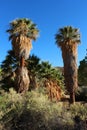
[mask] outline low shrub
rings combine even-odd
[[[10,88],[9,93],[2,93],[0,97],[0,130],[86,130],[85,128],[85,119],[87,116],[87,110],[86,112],[87,106],[83,105],[79,105],[78,107],[78,104],[74,106],[72,104],[69,108],[69,104],[63,103],[64,102],[59,102],[55,103],[50,101],[43,91],[39,90],[34,90],[21,95],[22,94],[17,94],[12,88],[11,90]],[[82,129],[77,129],[77,117],[79,117],[79,125],[80,127],[80,124]],[[81,125],[81,122],[84,124],[84,125]]]
[[[76,100],[79,101],[87,101],[87,86],[80,86],[77,91],[76,96]]]

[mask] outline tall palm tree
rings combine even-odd
[[[61,49],[62,50],[62,54],[64,65],[64,70],[65,84],[70,95],[70,103],[74,103],[75,101],[75,93],[77,86],[78,88],[77,72],[77,46],[79,42],[80,44],[80,34],[78,29],[76,28],[71,27],[73,26],[67,26],[63,28],[60,28],[56,35],[55,34],[56,43]]]
[[[15,56],[19,59],[20,63],[19,61],[19,67],[16,72],[16,88],[18,92],[23,92],[27,90],[29,85],[29,80],[27,68],[25,66],[25,61],[29,56],[30,51],[32,47],[32,40],[36,40],[37,36],[38,36],[38,32],[39,32],[36,26],[36,24],[34,24],[31,20],[24,18],[20,19],[17,19],[11,22],[10,25],[9,29],[6,31],[10,34],[9,39],[10,41],[11,39],[13,49],[15,53]]]

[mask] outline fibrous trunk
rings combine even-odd
[[[13,49],[15,53],[15,55],[19,60],[20,63],[19,66],[16,71],[16,81],[15,79],[16,86],[15,84],[17,92],[21,93],[27,91],[29,87],[29,83],[30,81],[29,80],[27,67],[26,69],[25,65],[25,61],[29,56],[30,51],[32,47],[31,39],[23,35],[18,36],[14,37],[12,43],[13,45]]]
[[[15,82],[16,90],[18,93],[22,93],[26,92],[29,88],[29,85],[30,81],[29,80],[28,71],[26,67],[19,67],[16,71],[16,77]]]
[[[78,86],[77,73],[77,65],[76,61],[77,55],[77,48],[75,44],[74,44],[70,51],[65,48],[63,48],[63,52],[62,52],[64,64],[64,70],[65,84],[68,91],[70,95],[70,103],[74,103],[75,101],[75,92]]]
[[[25,61],[24,57],[21,57],[20,60],[20,67],[24,67],[25,65]]]
[[[12,42],[14,53],[15,51],[15,56],[20,59],[20,57],[24,57],[24,59],[30,58],[29,57],[30,51],[32,48],[32,46],[31,39],[23,35],[21,35],[17,37],[14,37]]]

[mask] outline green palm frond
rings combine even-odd
[[[16,71],[16,69],[18,65],[19,64],[17,59],[16,58],[13,50],[9,50],[7,55],[4,61],[2,62],[1,67],[4,74],[6,75],[10,73],[11,74],[15,69]]]

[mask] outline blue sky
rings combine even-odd
[[[0,0],[0,44],[0,65],[3,60],[4,60],[6,55],[7,55],[7,51],[11,49],[12,48],[11,44],[12,43],[8,41],[8,35],[6,32],[6,31],[9,27],[9,22],[17,18],[27,18],[31,19],[34,23],[36,23],[38,28],[40,31],[40,35],[37,40],[38,41],[33,42],[33,49],[31,50],[31,54],[34,54],[38,56],[41,60],[48,61],[54,66],[63,66],[62,55],[61,57],[61,52],[60,48],[57,47],[55,43],[55,35],[58,29],[65,26],[70,25],[72,26],[80,29],[81,37],[81,43],[78,47],[78,57],[77,62],[79,66],[79,61],[80,61],[84,58],[86,54],[87,42],[87,0]]]

